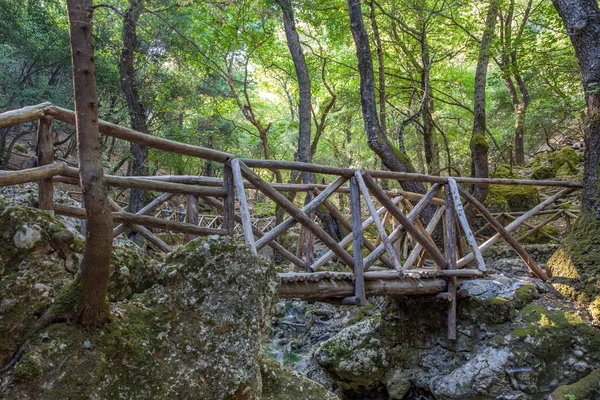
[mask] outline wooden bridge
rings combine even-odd
[[[135,229],[160,251],[169,252],[173,249],[148,228],[185,233],[191,238],[206,235],[240,235],[255,254],[268,245],[301,272],[281,273],[280,297],[345,304],[364,305],[368,296],[434,295],[448,302],[448,338],[456,339],[456,309],[458,280],[485,276],[487,269],[481,252],[503,239],[517,252],[534,275],[545,281],[548,277],[518,242],[556,219],[563,218],[568,222],[576,216],[570,211],[550,208],[557,200],[583,187],[577,182],[445,177],[375,170],[360,170],[286,161],[240,159],[229,153],[181,143],[145,134],[104,121],[99,122],[101,134],[161,150],[223,163],[223,178],[195,176],[105,176],[108,186],[159,192],[159,196],[137,213],[126,212],[112,199],[115,238],[129,229]],[[66,216],[85,219],[85,209],[53,203],[54,182],[79,185],[79,168],[54,162],[53,125],[55,120],[75,124],[75,112],[45,103],[0,114],[0,128],[38,120],[38,167],[0,174],[0,186],[39,181],[39,207]],[[526,185],[556,187],[558,191],[530,210],[519,215],[493,214],[460,185]],[[257,226],[259,219],[253,217],[247,194],[252,191],[260,192],[288,214],[288,218],[276,225]],[[287,184],[266,182],[265,171],[284,170],[306,171],[334,177],[330,184]],[[175,195],[186,195],[187,205],[185,222],[153,216],[158,207]],[[429,189],[424,194],[382,189],[376,179],[421,182]],[[323,229],[315,220],[315,212],[323,206],[346,235],[340,238]],[[300,237],[294,253],[277,239],[295,225],[300,225]],[[485,220],[485,226],[473,232],[464,212],[468,204]],[[198,200],[217,210],[220,214],[203,217],[198,214]],[[345,264],[353,272],[331,272],[325,270],[333,263]],[[289,199],[289,193],[305,193],[303,205]],[[333,194],[345,197],[348,207],[334,204]],[[545,213],[550,216],[533,226],[528,220]],[[433,238],[441,223],[443,234],[443,246]],[[365,232],[375,226],[377,237],[369,239]],[[490,238],[482,236],[490,227],[496,232]],[[315,252],[315,243],[323,250]],[[526,233],[518,233],[525,226]],[[377,263],[384,268],[373,268]]]

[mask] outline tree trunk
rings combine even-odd
[[[80,293],[80,302],[77,306],[77,317],[83,325],[102,324],[108,319],[109,310],[106,296],[109,278],[109,269],[112,247],[112,218],[101,161],[98,121],[98,103],[96,91],[95,70],[92,30],[93,9],[91,0],[67,0],[73,70],[73,80],[81,185],[86,208],[87,227],[84,254],[81,266],[81,285],[75,286]]]
[[[423,93],[423,107],[422,111],[423,129],[424,151],[428,174],[433,174],[439,171],[439,158],[438,149],[433,136],[434,128],[434,124],[432,116],[433,110],[433,100],[431,96],[430,74],[431,62],[427,43],[424,37],[421,44],[422,61],[421,84],[421,89]]]
[[[295,68],[299,90],[299,106],[298,110],[299,122],[298,153],[298,160],[302,162],[312,163],[311,148],[311,97],[310,76],[294,20],[293,9],[290,0],[276,0],[283,12],[283,19],[287,42]],[[302,183],[314,183],[314,174],[307,172],[302,172]]]
[[[120,57],[119,66],[121,85],[128,109],[132,129],[145,133],[149,133],[146,121],[146,111],[144,106],[139,99],[139,93],[137,89],[136,76],[134,61],[135,52],[137,48],[137,24],[140,16],[144,8],[144,0],[130,0],[128,8],[123,15],[123,22],[122,35],[123,47]],[[148,153],[147,146],[133,143],[131,144],[132,166],[131,164],[132,175],[137,176],[143,176],[148,175],[147,161]],[[144,198],[144,190],[132,189],[130,192],[130,198],[129,202],[130,212],[134,213],[140,210],[145,205]]]
[[[377,154],[388,169],[394,171],[415,173],[415,170],[407,156],[393,147],[381,130],[380,124],[377,115],[375,96],[374,77],[371,52],[368,35],[363,20],[360,0],[348,0],[348,6],[351,28],[356,48],[360,78],[360,87],[361,103],[364,122],[369,147]],[[416,182],[403,182],[401,184],[405,190],[420,193],[425,193],[425,188],[423,184]]]
[[[598,90],[600,79],[600,11],[596,0],[552,0],[554,5],[563,21],[575,51],[581,71],[587,109],[587,119],[584,131],[585,152],[584,157],[584,170],[582,200],[582,212],[595,219],[597,224],[600,217],[600,185],[599,181],[600,171],[600,94]]]
[[[489,7],[479,53],[475,77],[474,108],[474,119],[472,135],[470,143],[471,157],[471,176],[479,178],[489,178],[488,153],[488,146],[486,138],[486,101],[485,97],[486,93],[486,85],[487,71],[489,60],[491,42],[494,34],[494,29],[498,12],[498,0],[492,0]],[[489,190],[488,185],[473,185],[471,190],[475,198],[482,203],[484,202]]]

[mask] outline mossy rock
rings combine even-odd
[[[582,213],[573,226],[573,231],[563,242],[561,248],[548,260],[547,269],[552,278],[552,285],[564,295],[582,305],[587,306],[596,323],[600,323],[600,288],[598,284],[600,277],[600,221],[592,216]]]
[[[539,193],[534,186],[499,185],[490,185],[489,193],[485,201],[485,205],[493,212],[509,212],[526,211],[536,206],[540,201]]]
[[[512,170],[511,166],[510,165],[505,163],[502,163],[497,165],[494,171],[490,176],[494,178],[511,179],[521,178],[521,176]]]
[[[546,180],[554,177],[555,175],[553,170],[551,166],[549,165],[541,165],[534,168],[533,167],[532,174],[532,178],[536,180]]]
[[[582,161],[581,157],[573,148],[566,146],[555,152],[551,154],[551,159],[550,159],[555,176],[574,175],[577,171],[576,166]]]
[[[510,320],[515,314],[515,308],[508,299],[500,297],[493,297],[482,299],[475,297],[473,297],[464,302],[459,310],[459,317],[462,319],[466,319],[472,321],[479,321],[490,324],[501,324]]]
[[[171,255],[163,285],[157,284],[128,300],[111,303],[111,322],[100,328],[86,328],[66,323],[55,323],[32,337],[11,374],[1,377],[10,379],[0,397],[8,399],[42,398],[51,400],[68,398],[73,400],[93,398],[179,399],[184,398],[238,400],[259,400],[261,395],[261,374],[262,344],[266,337],[271,308],[276,296],[278,280],[273,265],[255,255],[243,244],[228,238],[195,239]]]
[[[296,400],[300,399],[307,400],[339,400],[339,397],[329,391],[321,385],[315,382],[310,380],[299,373],[280,366],[276,361],[272,360],[264,359],[261,366],[262,382],[263,387],[261,400]]]
[[[572,384],[559,386],[550,396],[549,400],[579,400],[590,399],[592,396],[600,394],[600,369],[596,369],[582,379]]]

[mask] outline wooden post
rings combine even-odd
[[[37,134],[38,166],[42,166],[52,164],[54,161],[54,150],[53,146],[54,130],[54,118],[49,116],[45,116],[39,119]],[[54,194],[52,178],[41,180],[38,185],[39,201],[39,208],[45,210],[53,210],[53,192]]]
[[[237,193],[238,200],[240,207],[240,211],[242,219],[242,225],[246,244],[250,247],[253,253],[257,254],[257,249],[255,244],[249,210],[245,193],[243,180],[240,168],[239,160],[234,158],[235,159],[230,160],[230,165],[232,169],[233,178]]]
[[[445,256],[448,263],[448,270],[456,270],[456,227],[454,213],[456,206],[454,198],[450,184],[445,184],[445,196],[446,206],[444,230],[444,240]],[[458,283],[456,277],[450,277],[448,280],[448,292],[451,296],[451,300],[448,306],[447,325],[447,336],[449,340],[456,340],[456,331],[457,309],[456,292]]]
[[[305,270],[308,272],[312,272],[310,267],[314,262],[314,236],[311,230],[305,230],[305,244],[304,248],[305,258]],[[305,201],[305,206],[309,204],[314,198],[314,194],[312,190],[308,190],[306,194]],[[314,212],[306,213],[310,219],[314,222]]]
[[[234,237],[235,217],[235,195],[233,177],[231,166],[227,163],[225,163],[223,171],[223,187],[226,192],[224,199],[223,218],[223,228],[227,231],[229,236]]]
[[[363,306],[366,304],[365,286],[364,279],[363,254],[362,248],[363,244],[362,219],[361,214],[359,189],[356,178],[352,177],[350,180],[350,203],[352,219],[353,254],[354,264],[353,268],[355,279],[355,297],[358,298],[358,305]],[[374,218],[378,218],[376,213]]]
[[[571,217],[567,214],[569,213],[563,213],[564,217],[565,217],[566,229],[567,234],[569,234],[571,231]]]
[[[377,213],[377,211],[373,203],[368,190],[363,179],[361,171],[355,171],[355,178],[361,193],[369,210],[382,241],[393,263],[394,267],[399,272],[402,268],[397,255]],[[381,204],[387,209],[389,205]],[[388,213],[391,212],[388,208]],[[395,209],[394,205],[391,206]]]
[[[188,195],[187,209],[186,212],[187,213],[186,218],[188,223],[194,225],[199,226],[198,219],[198,198],[193,195]],[[188,241],[195,239],[198,236],[189,233],[188,237]]]
[[[449,190],[452,198],[458,219],[463,229],[463,231],[477,261],[479,270],[486,271],[485,262],[476,240],[470,228],[466,215],[462,206],[460,195],[458,190],[458,186],[453,178],[448,177],[448,183],[444,189]]]
[[[84,237],[87,237],[86,233],[87,229],[87,221],[85,218],[81,220],[81,232]],[[82,194],[81,199],[81,208],[85,210],[85,204],[84,197]]]
[[[489,212],[482,204],[463,188],[459,187],[459,190],[463,197],[473,205],[477,210],[503,238],[517,253],[536,276],[541,280],[546,281],[549,279],[545,272],[539,268],[533,259],[529,255],[516,239],[513,238],[505,229]]]

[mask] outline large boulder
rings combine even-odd
[[[544,285],[535,279],[493,276],[493,279],[481,279],[462,282],[461,291],[470,296],[459,302],[458,317],[458,339],[452,342],[446,338],[446,305],[429,298],[404,299],[378,316],[349,327],[333,338],[319,345],[314,354],[315,359],[324,369],[333,385],[351,398],[403,399],[412,386],[431,392],[437,400],[533,399],[560,386],[576,381],[600,365],[600,335],[578,311],[569,307],[546,291]]]
[[[277,291],[277,276],[271,264],[254,254],[244,245],[227,238],[196,239],[167,258],[163,282],[127,300],[111,303],[111,322],[100,328],[84,328],[68,323],[55,323],[30,337],[16,365],[1,377],[0,397],[10,399],[77,399],[100,398],[173,399],[189,398],[206,399],[260,399],[262,391],[261,363],[262,347],[269,319],[269,313]]]

